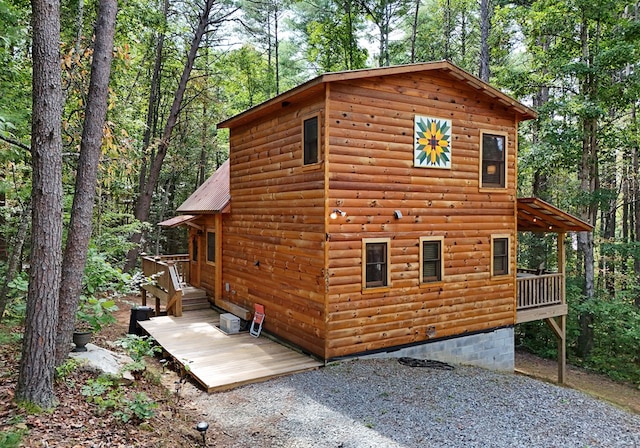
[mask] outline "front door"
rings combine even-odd
[[[200,287],[200,261],[202,254],[202,234],[201,230],[196,232],[192,233],[190,241],[189,254],[190,252],[190,264],[189,268],[190,279],[189,283],[193,286]]]

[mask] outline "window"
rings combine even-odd
[[[200,239],[196,236],[194,236],[192,240],[192,261],[198,261],[198,239]]]
[[[389,258],[389,244],[390,240],[387,238],[380,239],[363,239],[364,264],[365,268],[363,272],[363,288],[377,288],[389,286],[390,271]]]
[[[216,263],[216,236],[215,232],[211,231],[207,231],[207,263]]]
[[[318,115],[310,118],[303,120],[303,136],[304,158],[304,165],[319,163],[319,122]]]
[[[497,276],[509,274],[509,236],[496,236],[492,238],[492,275]]]
[[[484,188],[506,188],[506,136],[487,133],[481,133],[481,186]]]
[[[427,283],[438,282],[442,280],[443,266],[443,258],[442,254],[443,242],[443,238],[430,238],[424,237],[420,239],[420,283]]]

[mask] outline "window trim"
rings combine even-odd
[[[362,238],[362,292],[378,292],[388,290],[391,288],[391,261],[390,246],[391,238]],[[378,244],[382,243],[386,245],[386,284],[378,286],[367,286],[366,271],[367,273],[367,244]]]
[[[509,141],[507,133],[499,131],[480,130],[479,151],[479,189],[483,189],[495,191],[496,190],[506,190],[508,186],[508,155],[509,157],[508,146]],[[504,138],[504,186],[497,184],[489,184],[485,185],[483,176],[484,154],[484,136],[486,135],[496,136]]]
[[[205,231],[206,241],[205,264],[215,266],[218,255],[217,252],[217,240],[218,236],[215,228],[207,228]],[[209,241],[209,237],[210,233],[214,235],[214,244],[213,251],[214,259],[212,262],[209,257],[210,253]]]
[[[419,280],[420,286],[433,286],[431,285],[442,283],[444,278],[444,236],[430,236],[428,237],[420,237],[419,242]],[[439,276],[436,280],[426,281],[424,279],[424,253],[423,246],[425,242],[439,242]]]
[[[495,235],[491,235],[491,242],[490,273],[491,277],[503,278],[511,275],[511,256],[512,240],[511,235],[507,234],[497,234]],[[495,240],[506,240],[507,242],[506,255],[505,253],[506,261],[506,272],[502,273],[495,273],[495,268],[494,264],[495,256]]]
[[[322,163],[323,159],[322,142],[322,115],[320,110],[311,114],[306,115],[301,117],[301,137],[302,159],[302,167],[314,167]],[[316,138],[317,144],[317,160],[314,162],[305,163],[306,148],[305,144],[306,140],[305,123],[313,118],[317,119],[317,134]]]

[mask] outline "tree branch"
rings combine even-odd
[[[0,140],[30,152],[31,148],[17,140],[14,140],[0,135]]]

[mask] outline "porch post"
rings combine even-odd
[[[558,338],[558,343],[557,347],[558,355],[558,383],[564,385],[566,381],[566,320],[567,316],[562,314],[559,318],[559,325],[562,336]]]
[[[559,330],[557,345],[558,371],[558,384],[565,384],[566,378],[566,315],[561,315],[558,322]],[[558,271],[562,274],[561,279],[560,292],[562,305],[566,303],[566,282],[565,235],[564,231],[557,234],[557,248],[558,252],[557,256],[558,260]]]

